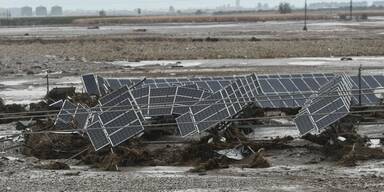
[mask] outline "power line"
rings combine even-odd
[[[285,116],[276,116],[262,117],[244,118],[228,119],[224,119],[221,121],[198,121],[198,123],[212,123],[233,122],[251,121],[258,120],[268,120],[280,118],[290,118],[297,117],[294,115],[289,115]],[[85,131],[85,129],[60,129],[62,130],[48,131],[41,131],[25,133],[28,134],[51,133],[75,133],[81,131]],[[191,124],[187,122],[185,123],[160,123],[144,125],[142,126],[147,127],[156,127],[169,126],[173,126],[185,124]],[[376,110],[369,110],[351,111],[347,114],[354,114],[369,113],[380,112],[384,112],[384,109],[378,109]],[[125,128],[133,128],[138,126],[116,126],[118,127],[98,128],[94,128],[90,130],[118,129]],[[327,115],[330,113],[317,113],[314,115]],[[331,113],[334,114],[345,114],[345,112],[334,112],[336,113]],[[301,116],[314,116],[311,114],[304,114]]]
[[[233,102],[230,98],[228,99],[224,99],[212,100],[210,101],[214,101],[217,103],[202,104],[187,106],[189,105],[183,106],[182,105],[181,107],[206,106],[226,105],[241,104],[248,104],[260,102],[277,101],[282,101],[287,102],[291,101],[294,102],[294,100],[300,100],[295,98],[289,99],[277,99],[257,100],[245,101]],[[114,105],[116,106],[111,106],[106,109],[109,109],[115,107],[133,107],[130,109],[125,109],[115,110],[117,109],[103,111],[100,113],[107,112],[121,112],[132,111],[141,112],[144,110],[164,109],[172,107],[172,108],[181,106],[168,105],[161,105],[153,107],[146,105],[145,104],[146,108],[140,109],[135,109],[136,105],[132,106],[133,105]],[[20,113],[14,113],[12,114],[16,116],[1,117],[0,120],[20,119],[27,118],[37,118],[52,117],[57,115],[57,113],[48,114],[40,115],[28,115],[28,113],[24,113],[27,115],[16,115]],[[80,114],[91,114],[92,112],[80,112],[76,113],[76,110],[71,110],[67,112],[73,111],[73,113]],[[344,95],[336,95],[315,97],[318,98],[329,98],[335,96],[342,96]],[[34,112],[33,114],[40,113],[38,114],[45,113],[51,113],[51,111],[42,111],[38,112]],[[345,94],[344,96],[348,96],[352,95],[354,94]],[[367,94],[363,94],[366,95],[371,95],[371,93]],[[225,103],[220,103],[220,101],[222,101]],[[226,101],[231,101],[229,102],[224,102]],[[308,99],[306,98],[301,98],[304,99]],[[263,96],[261,97],[265,97],[267,96]],[[204,101],[206,100],[201,100]],[[3,113],[6,114],[8,113]],[[75,114],[70,114],[73,115]]]
[[[308,93],[292,92],[281,92],[276,95],[260,95],[252,97],[250,102],[244,101],[233,102],[232,100],[237,99],[249,99],[249,97],[223,98],[225,99],[207,99],[192,101],[183,101],[182,103],[166,102],[160,104],[156,104],[157,106],[152,106],[149,104],[142,105],[138,104],[133,106],[135,106],[146,109],[161,109],[169,107],[173,107],[175,103],[176,104],[187,106],[205,106],[216,105],[220,105],[223,103],[211,104],[198,104],[196,103],[208,101],[218,102],[223,101],[227,104],[245,104],[257,102],[280,101],[286,101],[305,100],[310,98],[309,91]],[[350,91],[333,91],[327,93],[337,93],[333,95],[319,96],[315,98],[328,98],[336,96],[350,96],[371,95],[375,93],[363,93],[353,94],[349,92],[360,91],[360,89],[353,89]],[[0,116],[28,114],[52,113],[56,113],[62,110],[44,110],[40,111],[19,112],[11,113],[0,113]],[[102,109],[109,109],[117,106],[96,106],[97,108]],[[370,88],[368,89],[361,89],[361,91],[380,90],[384,90],[384,88],[378,88],[374,89]],[[269,97],[289,97],[292,96],[292,98],[287,98],[283,99],[279,98],[275,99],[269,99]],[[76,113],[76,109],[67,109],[64,111]],[[130,105],[118,105],[118,107],[133,107]],[[80,112],[79,114],[88,114],[88,112]],[[127,111],[125,110],[108,110],[111,111]],[[190,102],[193,105],[185,105]],[[136,111],[140,111],[142,110],[136,109],[132,109]],[[309,96],[305,97],[307,93]],[[294,96],[301,96],[299,97],[293,97]],[[21,116],[14,116],[17,117],[23,117]],[[37,116],[41,118],[41,115]],[[26,116],[29,117],[34,117],[32,116]],[[337,94],[341,92],[342,94]],[[5,118],[0,118],[1,120]]]

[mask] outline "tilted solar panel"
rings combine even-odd
[[[93,95],[100,96],[100,93],[99,88],[97,83],[96,78],[94,74],[86,74],[88,75],[83,75],[82,78],[83,83],[85,90],[89,95]]]
[[[304,106],[294,120],[301,134],[304,135],[310,132],[314,131],[319,132],[336,122],[347,115],[348,115],[351,103],[351,91],[352,89],[351,78],[343,74],[342,74],[335,77],[320,88],[318,93],[311,96],[306,102]]]

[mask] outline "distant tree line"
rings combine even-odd
[[[278,9],[279,9],[279,13],[284,14],[290,13],[292,12],[292,8],[290,4],[286,2],[282,2],[281,4],[280,2]]]

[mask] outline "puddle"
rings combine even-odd
[[[361,24],[357,23],[350,23],[334,22],[325,22],[323,23],[318,23],[308,24],[308,26],[358,26]]]
[[[38,102],[42,100],[45,96],[47,91],[46,88],[46,80],[43,78],[37,78],[39,77],[31,79],[9,79],[1,81],[0,80],[0,84],[6,87],[0,87],[0,97],[4,100],[5,104],[28,104]],[[74,86],[79,92],[82,88],[82,84],[79,77],[63,77],[59,78],[50,78],[50,89],[57,87],[67,87]]]
[[[0,81],[0,85],[7,86],[15,86],[24,84],[30,82],[29,80],[8,80],[4,81]]]
[[[295,62],[291,62],[287,63],[290,65],[294,65],[309,66],[316,66],[323,65],[327,64],[327,62],[321,61],[297,61]]]
[[[5,102],[5,104],[14,104],[12,103],[19,104],[28,104],[34,102],[38,102],[42,100],[46,93],[46,88],[42,87],[38,87],[30,86],[28,88],[22,89],[12,89],[8,88],[4,90],[0,90],[0,96]]]
[[[176,66],[189,67],[201,65],[202,63],[198,61],[186,60],[183,61],[169,60],[154,61],[156,60],[152,61],[141,61],[137,62],[121,61],[115,61],[110,64],[115,65],[129,67],[137,67],[154,66],[158,65],[159,66]]]

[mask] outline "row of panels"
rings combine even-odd
[[[257,87],[255,84],[256,78],[255,74],[241,79],[237,80],[223,89],[195,104],[189,107],[189,111],[177,118],[176,119],[177,125],[181,136],[187,136],[205,131],[213,127],[222,122],[226,119],[234,116],[240,112],[244,107],[250,103],[256,102],[253,100],[257,94]]]

